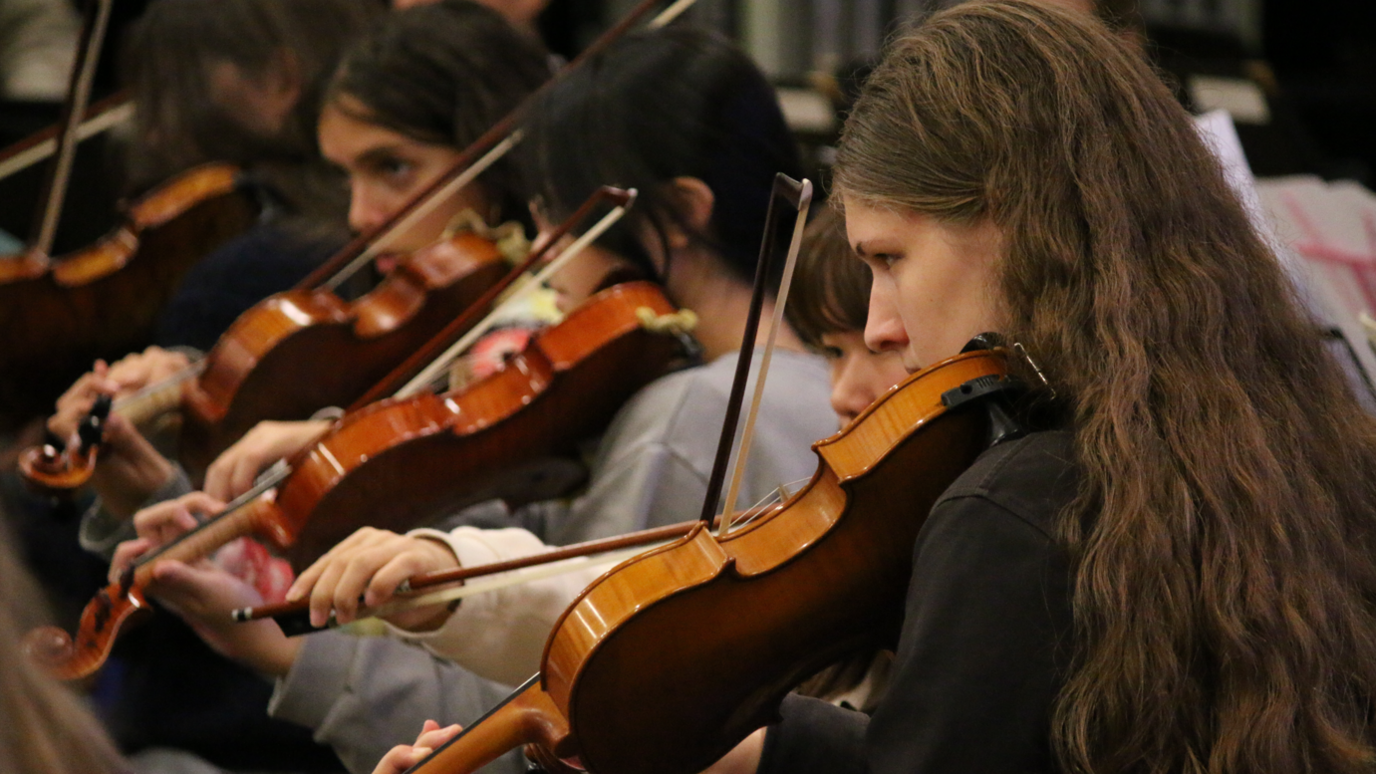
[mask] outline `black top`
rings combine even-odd
[[[295,235],[274,223],[260,223],[222,245],[191,268],[158,319],[155,341],[160,347],[189,346],[207,352],[231,324],[253,305],[274,294],[288,290],[332,255],[339,246],[332,241],[309,239]]]
[[[769,729],[759,774],[874,772],[878,774],[968,774],[972,772],[1056,772],[1050,745],[1050,711],[1069,662],[1072,627],[1069,560],[1055,540],[1054,517],[1075,495],[1078,480],[1069,431],[1035,433],[991,448],[941,496],[918,535],[902,630],[888,692],[871,718],[818,701],[790,695],[783,705],[783,721]]]

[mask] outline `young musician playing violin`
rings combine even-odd
[[[524,146],[535,179],[543,183],[542,221],[556,222],[607,180],[639,189],[636,209],[599,243],[602,268],[659,277],[675,302],[700,313],[697,336],[705,363],[662,377],[634,397],[613,420],[592,461],[589,488],[573,501],[545,503],[500,516],[524,529],[429,531],[419,538],[369,530],[358,533],[312,571],[354,606],[369,578],[392,591],[386,580],[464,561],[473,564],[541,551],[544,546],[692,519],[701,507],[742,330],[774,172],[796,168],[796,153],[770,86],[745,56],[719,37],[692,30],[674,29],[629,37],[555,88],[549,99],[534,107]],[[400,672],[403,655],[364,669],[347,665],[379,646],[334,632],[287,641],[271,622],[231,625],[225,612],[254,601],[245,589],[190,567],[160,563],[154,593],[183,604],[228,651],[282,677],[276,708],[313,725],[363,713],[351,697],[360,693],[395,695],[396,686],[413,684]],[[789,329],[767,389],[742,502],[753,502],[806,475],[814,467],[809,443],[834,431],[836,422],[826,409],[826,371]],[[446,656],[455,650],[473,671],[510,683],[532,672],[553,615],[587,580],[558,580],[466,601],[456,611],[470,622],[451,621],[431,637]],[[187,510],[208,511],[218,504],[199,494],[146,511],[135,518],[143,539],[121,547],[116,567],[189,527]],[[373,712],[405,719],[381,748],[407,738],[426,716],[455,721],[453,703],[469,701],[457,693],[430,691],[408,703],[380,698]],[[556,284],[572,300],[587,295],[603,278],[560,275]],[[433,610],[398,622],[434,628]],[[350,564],[365,571],[340,582],[336,570]]]
[[[738,750],[722,771],[798,772],[1147,771],[1369,771],[1375,752],[1370,710],[1375,693],[1372,549],[1376,429],[1359,408],[1272,252],[1257,235],[1194,127],[1149,66],[1094,22],[1024,3],[990,1],[946,11],[893,43],[846,124],[835,180],[853,248],[875,274],[865,341],[874,349],[898,353],[911,371],[953,355],[980,330],[998,330],[1029,353],[1021,369],[1043,417],[1026,436],[989,449],[932,509],[919,535],[890,692],[871,719],[802,699],[785,700],[782,723],[769,728],[762,749]]]

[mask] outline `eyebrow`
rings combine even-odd
[[[364,151],[356,156],[354,162],[360,164],[375,164],[379,162],[403,156],[401,145],[385,145],[384,146],[374,147]]]

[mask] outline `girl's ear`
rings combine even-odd
[[[669,183],[671,198],[677,208],[680,217],[668,223],[665,233],[670,249],[680,249],[689,246],[696,235],[706,233],[710,225],[715,203],[715,195],[709,186],[699,178],[685,176],[675,178]]]

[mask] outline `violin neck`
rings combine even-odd
[[[265,505],[263,500],[255,500],[241,507],[218,514],[178,539],[139,559],[135,564],[135,585],[139,587],[147,585],[151,580],[151,568],[157,561],[167,559],[188,563],[208,557],[220,548],[237,539],[253,535],[260,518],[256,509]]]
[[[473,723],[411,770],[407,774],[471,774],[509,751],[532,743],[554,751],[569,738],[567,722],[550,697],[541,688],[537,674],[485,716]]]
[[[115,401],[112,408],[134,425],[144,425],[178,408],[180,404],[183,382],[200,374],[204,369],[204,360],[187,367],[170,377],[150,385],[132,394]]]
[[[113,0],[88,0],[83,28],[69,84],[68,99],[64,106],[57,142],[56,154],[47,179],[44,196],[40,197],[42,208],[38,213],[30,244],[30,250],[46,257],[51,254],[58,223],[69,185],[77,143],[77,131],[90,99],[95,73],[111,12]]]

